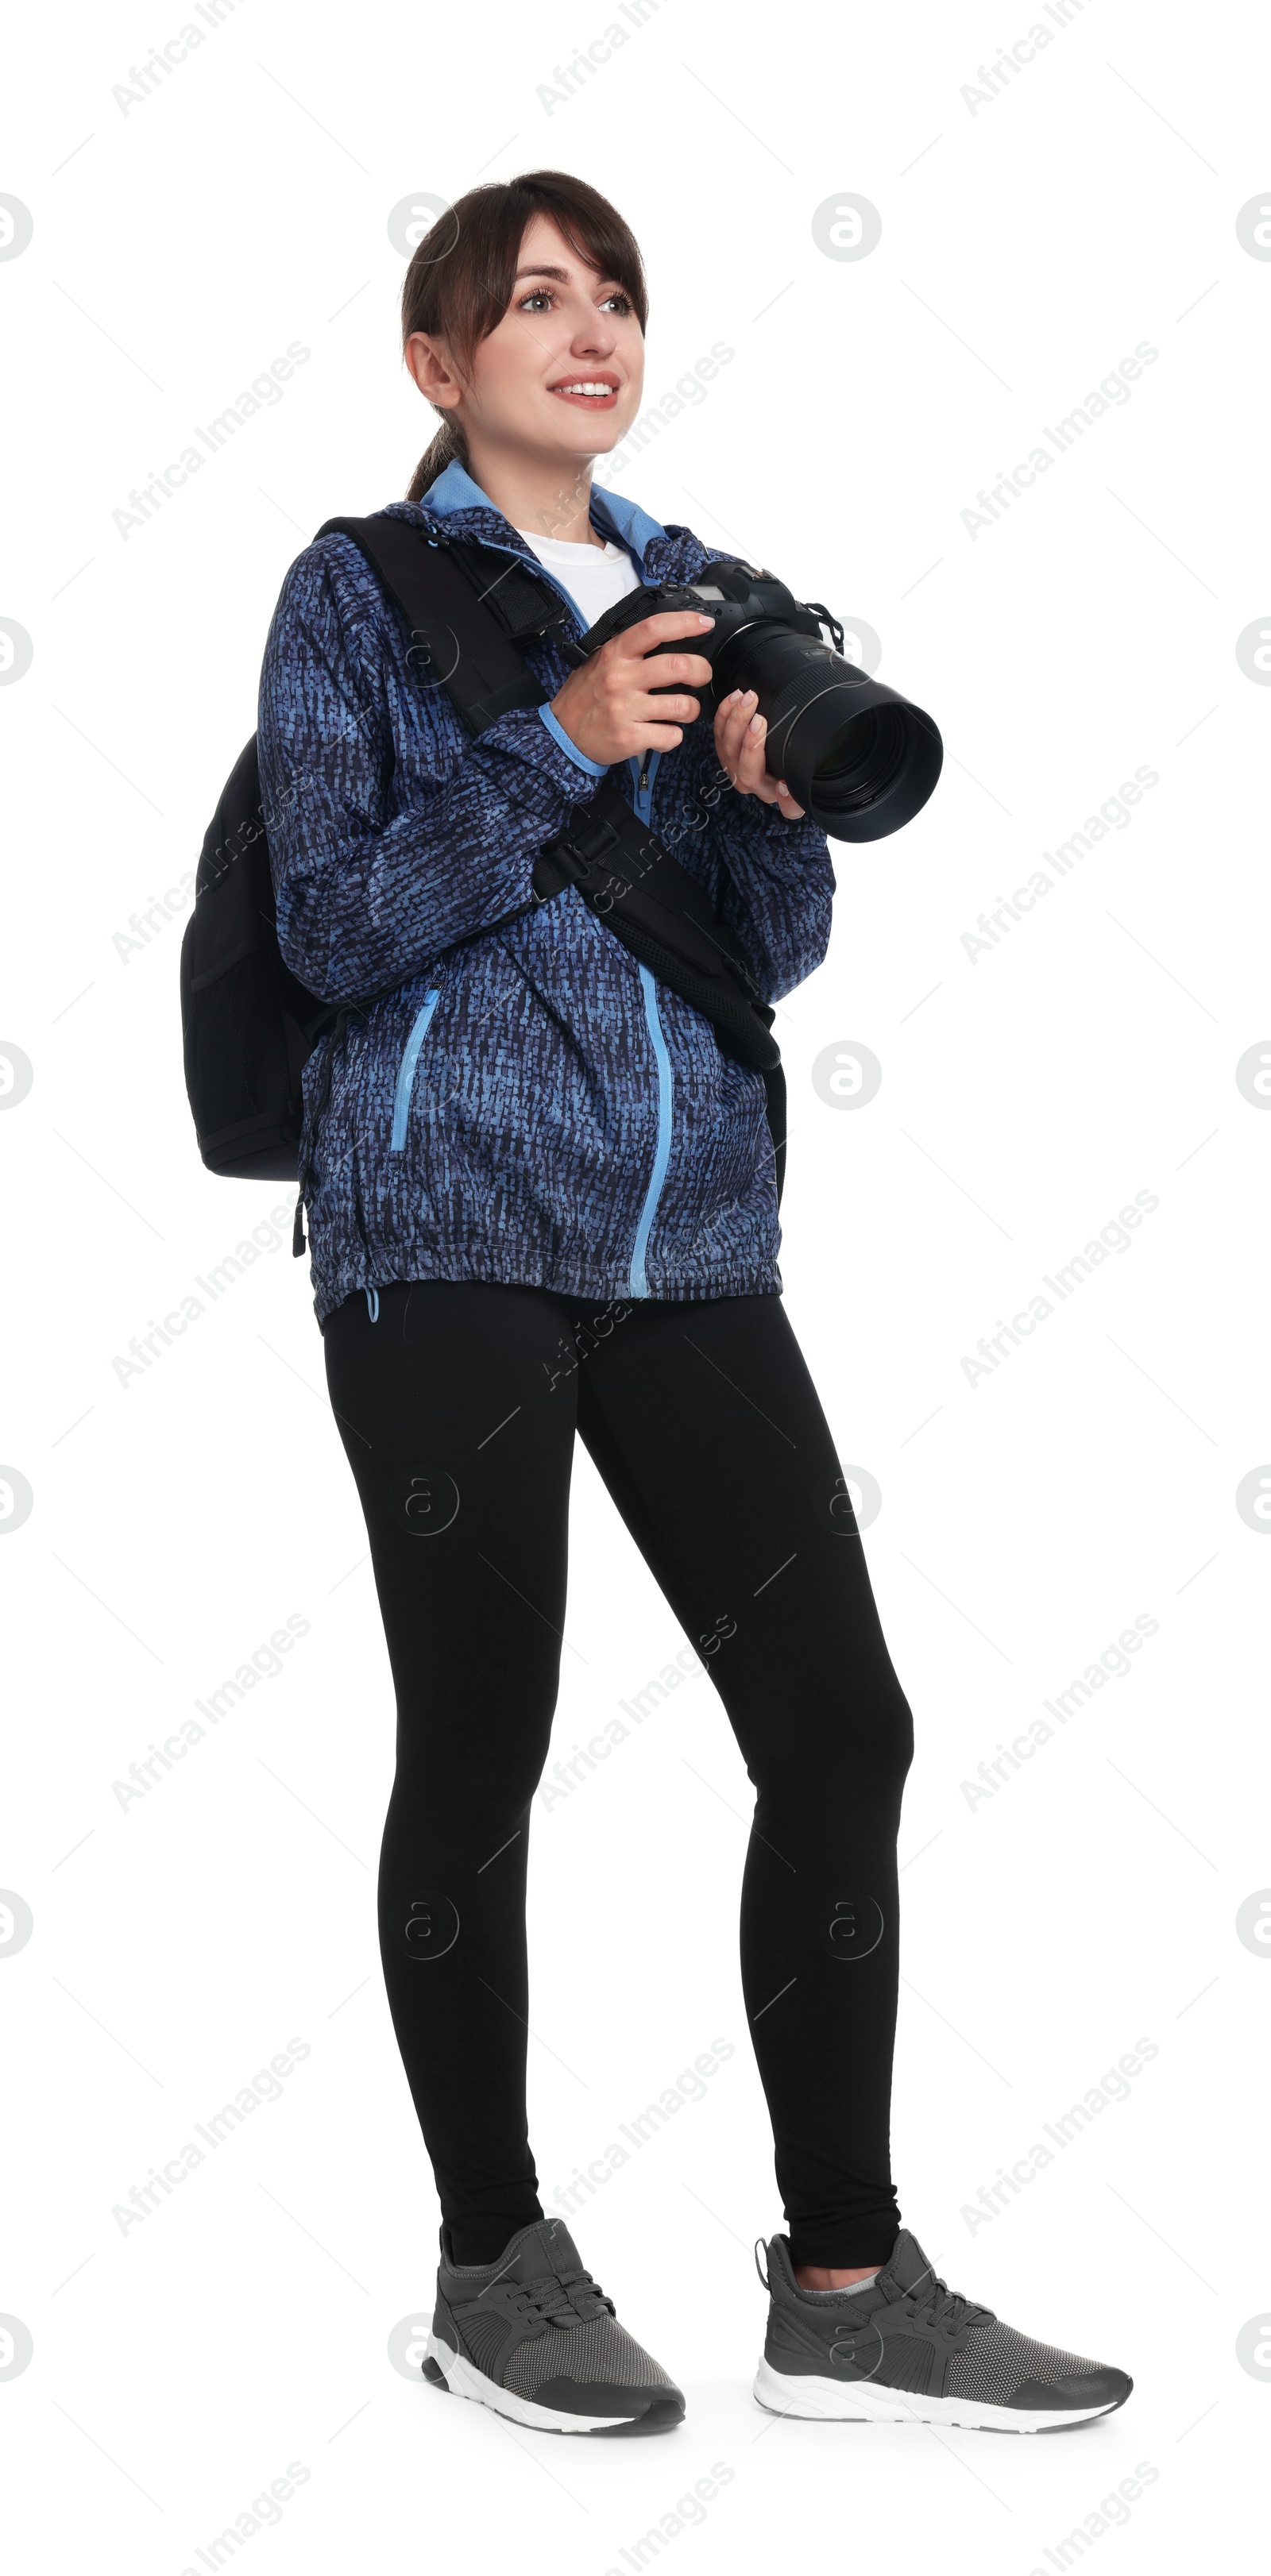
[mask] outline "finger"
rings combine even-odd
[[[708,685],[713,675],[710,663],[701,655],[658,653],[650,658],[657,659],[659,681],[664,675],[667,682],[690,681],[699,686]]]
[[[734,691],[722,704],[717,718],[716,737],[722,763],[733,778],[737,776],[747,726],[755,703],[753,694]]]
[[[660,612],[640,621],[610,640],[609,649],[622,658],[638,658],[650,652],[657,644],[703,634],[713,625],[713,620],[697,611]]]
[[[739,746],[738,783],[746,792],[760,793],[766,788],[775,794],[776,782],[766,779],[766,719],[754,712],[743,725]]]
[[[722,764],[741,792],[757,794],[764,802],[776,802],[786,819],[802,819],[805,810],[791,794],[786,781],[774,782],[766,769],[766,732],[760,736],[748,735],[755,695],[734,690],[722,701],[716,713],[714,729],[716,746]],[[755,776],[755,753],[746,751],[747,740],[761,744],[764,764],[759,775]]]
[[[649,750],[665,751],[677,748],[683,739],[683,732],[677,725],[640,722],[637,727],[639,738],[635,746],[637,755]]]
[[[748,773],[742,774],[742,749],[750,724],[747,706],[753,706],[753,689],[748,693],[733,687],[714,712],[714,748],[719,756],[719,768],[725,768],[741,796],[761,796],[764,804],[776,804],[788,822],[802,822],[804,808],[791,794],[784,778],[774,782],[766,767],[757,782],[749,772],[754,769],[752,756]]]
[[[660,692],[646,692],[636,698],[631,711],[631,720],[640,723],[675,722],[683,724],[697,721],[700,714],[700,703],[697,699]]]

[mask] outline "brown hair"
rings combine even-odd
[[[467,375],[478,345],[501,322],[511,300],[519,252],[528,222],[539,212],[549,216],[576,255],[627,292],[643,330],[647,324],[648,299],[642,259],[633,233],[614,207],[586,182],[563,172],[547,170],[522,174],[507,183],[488,183],[465,192],[415,247],[404,279],[401,302],[403,351],[415,331],[443,338],[461,373]],[[468,462],[466,439],[456,419],[442,412],[442,424],[416,468],[405,497],[417,502],[449,461]]]

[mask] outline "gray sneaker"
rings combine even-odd
[[[684,2418],[685,2399],[666,2373],[616,2320],[614,2305],[585,2270],[564,2222],[548,2217],[519,2230],[496,2263],[480,2267],[456,2265],[442,2227],[436,2308],[422,2368],[430,2383],[485,2404],[519,2424],[556,2433],[630,2435],[670,2431]]]
[[[1017,2433],[1065,2429],[1109,2413],[1124,2404],[1134,2384],[1124,2372],[1026,2337],[998,2319],[992,2311],[948,2290],[909,2231],[902,2228],[890,2257],[873,2284],[824,2298],[801,2289],[794,2278],[787,2236],[777,2235],[767,2245],[770,2314],[765,2348],[754,2384],[754,2396],[770,2411],[821,2419],[881,2422],[920,2422]]]

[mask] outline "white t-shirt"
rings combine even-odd
[[[584,631],[596,623],[606,610],[640,584],[640,577],[625,549],[607,540],[603,546],[552,539],[521,528],[519,532],[545,568],[551,572],[569,593],[583,618]]]

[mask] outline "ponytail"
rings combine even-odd
[[[469,460],[466,438],[458,422],[447,414],[418,464],[404,497],[409,502],[418,502],[450,462],[457,461],[466,468]]]

